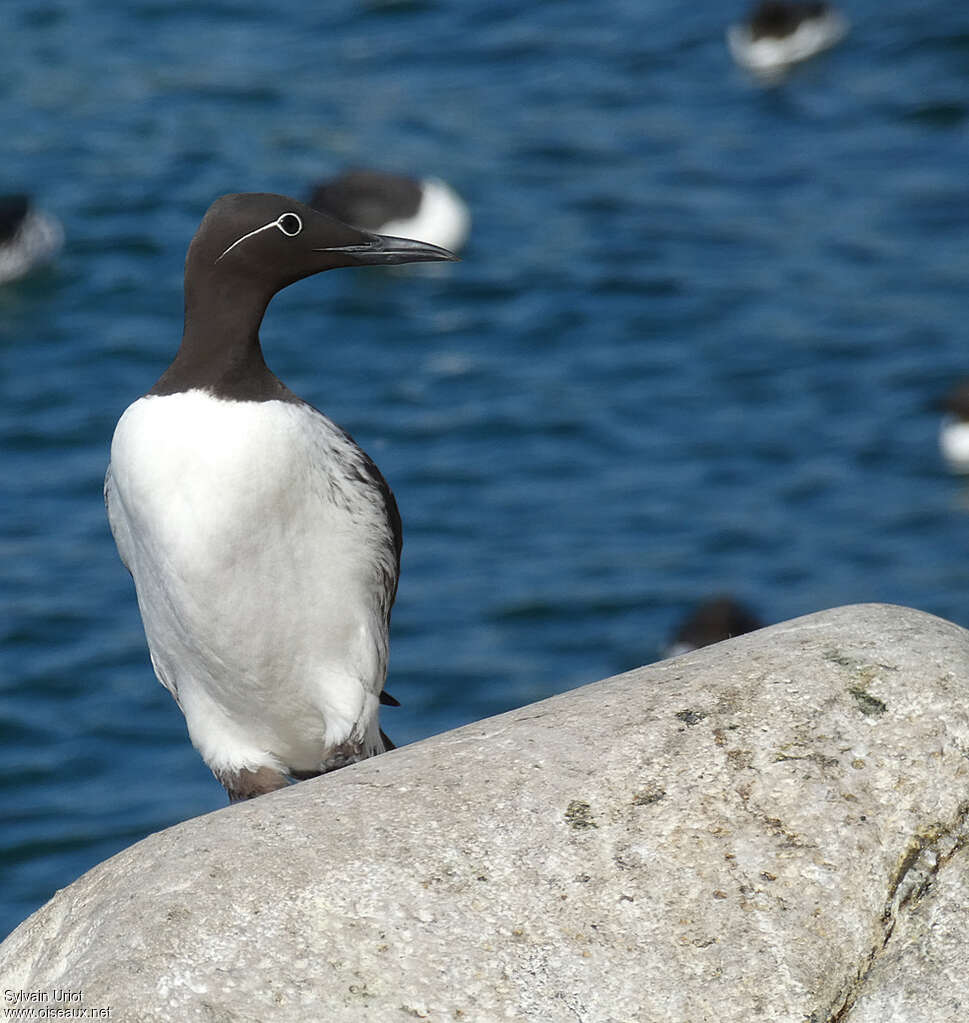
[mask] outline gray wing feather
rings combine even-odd
[[[104,499],[110,528],[123,564],[131,573],[130,542],[130,533],[126,518],[120,507],[120,503],[113,480],[110,462],[105,475],[104,488]]]
[[[131,543],[130,530],[114,483],[110,463],[104,480],[104,499],[110,528],[115,541],[120,558],[126,569],[133,575],[131,568]],[[177,704],[181,707],[176,684],[162,671],[152,655],[152,664],[156,675],[161,683],[174,697]]]

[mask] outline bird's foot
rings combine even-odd
[[[322,769],[324,773],[338,769],[359,761],[365,758],[362,742],[347,741],[334,748],[330,754],[323,762]]]
[[[339,769],[367,758],[369,754],[365,751],[363,742],[348,740],[333,749],[317,770],[291,770],[288,775],[296,781],[308,780]],[[387,735],[380,731],[384,749],[376,751],[377,753],[396,748]]]
[[[214,772],[217,778],[226,790],[231,803],[247,800],[287,786],[289,781],[282,772],[270,767],[264,766],[254,770],[244,768],[234,771]]]

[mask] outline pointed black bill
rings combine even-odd
[[[394,265],[414,262],[435,261],[460,261],[458,257],[447,249],[417,240],[372,234],[360,231],[366,240],[359,244],[315,249],[312,251],[338,253],[356,265]]]

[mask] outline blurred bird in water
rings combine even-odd
[[[954,387],[942,400],[941,407],[944,414],[939,431],[939,442],[941,453],[951,472],[961,474],[969,474],[969,379]]]
[[[0,284],[16,280],[38,267],[50,261],[63,245],[63,229],[55,218],[34,208],[29,196],[22,194],[0,195]]]
[[[762,625],[755,615],[739,602],[728,596],[719,596],[703,602],[683,620],[665,650],[664,657],[671,657],[739,635],[759,629]]]
[[[470,229],[470,215],[466,204],[448,184],[437,178],[418,179],[369,169],[348,169],[335,178],[317,185],[308,201],[309,205],[346,223],[371,231],[425,241],[457,253],[465,245]]]
[[[842,14],[827,3],[819,2],[796,3],[767,0],[754,8],[743,22],[731,25],[727,31],[728,48],[737,63],[752,71],[769,75],[781,73],[792,65],[810,58],[839,42],[848,31],[848,22]]]

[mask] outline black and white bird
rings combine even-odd
[[[664,657],[672,657],[743,634],[760,629],[763,625],[748,608],[732,597],[725,595],[707,599],[684,618],[664,652]]]
[[[376,466],[345,431],[289,390],[265,365],[258,331],[270,299],[285,286],[332,268],[455,259],[451,253],[427,243],[372,234],[340,222],[292,198],[262,193],[227,195],[212,203],[190,245],[185,266],[185,319],[183,339],[174,360],[147,394],[128,407],[116,426],[104,488],[109,521],[122,560],[133,577],[154,670],[186,717],[190,738],[232,801],[250,798],[390,748],[377,723],[387,667],[389,618],[398,585],[402,528],[394,495]]]
[[[959,474],[969,474],[969,380],[965,380],[950,391],[940,402],[943,415],[939,430],[939,442],[941,453],[950,471]]]
[[[419,179],[370,169],[358,168],[346,170],[336,177],[316,185],[308,201],[309,205],[342,221],[370,231],[421,240],[458,252],[465,245],[470,229],[470,214],[466,204],[450,185],[436,177]]]
[[[35,208],[29,196],[22,194],[0,195],[0,284],[19,279],[36,268],[50,261],[62,246],[64,237],[61,224],[52,216]]]
[[[727,33],[728,48],[737,63],[752,71],[768,75],[781,73],[792,65],[808,59],[833,46],[843,38],[848,30],[848,22],[844,15],[826,2],[784,2],[780,0],[766,0],[755,7],[742,22],[729,26]]]

